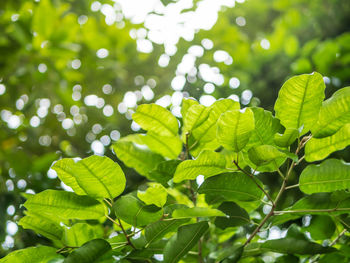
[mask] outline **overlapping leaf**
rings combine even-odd
[[[309,194],[320,192],[330,192],[338,190],[349,189],[350,187],[350,164],[349,164],[337,159],[327,159],[327,160],[318,165],[310,165],[304,169],[300,176],[299,182],[299,186],[302,191]]]
[[[328,137],[318,139],[316,138],[311,138],[307,143],[305,147],[305,159],[310,162],[321,160],[327,157],[331,153],[336,151],[341,150],[350,145],[350,123],[345,125],[334,134]]]
[[[319,73],[315,72],[311,74],[305,74],[293,77],[287,80],[283,85],[279,92],[279,94],[274,107],[276,113],[276,117],[280,120],[283,126],[288,129],[298,129],[303,126],[300,136],[304,134],[310,130],[318,120],[318,116],[325,94],[324,95],[325,85],[322,77]]]
[[[111,249],[111,247],[109,243],[103,239],[95,239],[86,243],[82,246],[81,247],[76,249],[65,259],[64,263],[93,263],[97,262],[99,258],[100,258]]]
[[[32,262],[39,263],[46,263],[50,261],[51,260],[59,259],[63,259],[64,257],[56,253],[56,248],[45,246],[39,246],[37,247],[30,247],[23,249],[17,250],[9,254],[0,260],[1,263],[34,263]]]

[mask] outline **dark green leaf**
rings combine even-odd
[[[244,225],[250,223],[250,219],[248,214],[245,210],[235,203],[233,202],[224,202],[217,208],[220,210],[225,213],[228,217],[217,217],[215,220],[215,225],[221,229],[225,229],[229,227],[234,227]]]
[[[82,246],[73,251],[65,260],[64,263],[95,263],[101,257],[111,249],[111,247],[109,243],[103,239],[95,239],[86,243]]]

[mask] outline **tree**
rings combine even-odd
[[[222,99],[207,108],[192,99],[185,99],[182,104],[182,122],[179,130],[179,120],[166,109],[156,104],[146,104],[139,106],[132,119],[141,126],[145,133],[131,134],[117,141],[113,146],[114,152],[123,163],[149,180],[136,191],[125,193],[126,177],[120,166],[109,158],[95,155],[79,160],[65,158],[56,162],[52,167],[62,182],[71,187],[74,192],[49,189],[36,194],[25,194],[25,216],[18,221],[22,227],[31,229],[51,240],[51,246],[38,246],[15,251],[3,258],[0,262],[117,262],[215,262],[262,262],[261,256],[268,255],[276,262],[315,262],[348,261],[348,215],[350,211],[349,194],[349,164],[329,155],[350,145],[350,87],[341,88],[325,101],[325,85],[322,75],[316,72],[292,77],[284,83],[274,106],[275,116],[270,112],[258,107],[247,107],[241,110],[239,103],[230,99]],[[273,178],[279,186],[275,189],[269,187],[261,174]],[[301,172],[297,169],[303,162],[305,167]],[[289,195],[289,191],[296,191],[299,195]]]

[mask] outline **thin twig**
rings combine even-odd
[[[119,218],[117,218],[118,221],[121,229],[124,235],[125,236],[128,243],[132,248],[136,249],[135,247],[131,242],[130,238],[126,232]]]
[[[245,174],[249,176],[256,185],[265,195],[272,203],[273,205],[274,203],[274,202],[270,195],[267,193],[255,179],[253,175],[247,172],[239,166],[239,165],[234,159],[233,163],[236,165],[237,169],[241,171]]]
[[[122,226],[118,223],[112,218],[108,215],[105,215],[107,219],[108,219],[113,223],[119,227],[120,227]]]
[[[295,185],[286,186],[285,189],[286,190],[294,188],[299,187],[299,184],[295,184]]]

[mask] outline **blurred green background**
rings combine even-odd
[[[131,121],[131,116],[138,104],[154,102],[170,109],[176,117],[181,117],[180,108],[182,97],[194,97],[207,107],[217,99],[229,97],[240,101],[243,106],[261,106],[271,111],[279,89],[285,80],[292,75],[317,71],[323,74],[327,89],[327,97],[339,88],[350,85],[350,0],[206,0],[104,0],[98,1],[84,0],[0,0],[0,227],[0,258],[13,250],[48,241],[27,230],[17,227],[16,222],[23,214],[21,192],[40,192],[46,188],[64,188],[50,168],[52,162],[62,157],[84,157],[94,154],[104,154],[117,161],[109,146],[120,137],[139,130],[139,126]],[[126,168],[128,180],[128,189],[134,189],[144,180],[132,170]],[[349,153],[342,152],[343,156],[349,158]]]

